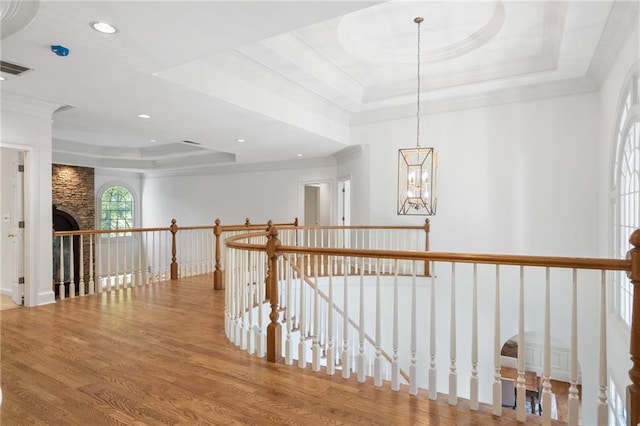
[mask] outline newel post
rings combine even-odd
[[[220,239],[222,230],[220,224],[220,220],[218,217],[215,221],[215,225],[213,230],[215,237],[215,260],[214,283],[214,290],[220,290],[224,289],[223,276],[221,266],[221,254]]]
[[[629,275],[633,288],[633,296],[632,319],[630,338],[630,355],[633,365],[629,372],[629,376],[632,383],[627,388],[627,399],[628,425],[637,425],[640,421],[640,229],[636,229],[632,234],[629,241],[633,247],[626,256],[631,260],[631,271]]]
[[[429,252],[430,250],[429,242],[430,222],[429,218],[427,218],[426,217],[424,226],[425,236],[425,252]],[[424,262],[424,268],[425,276],[429,277],[430,275],[430,262],[426,260]]]
[[[178,279],[178,264],[176,258],[176,235],[178,228],[175,217],[171,222],[170,231],[172,235],[172,247],[171,251],[172,255],[171,259],[170,276],[171,280]]]
[[[271,309],[269,317],[271,321],[267,327],[267,355],[266,357],[268,362],[280,362],[282,358],[282,350],[281,325],[278,321],[279,317],[278,308],[278,289],[277,260],[278,256],[277,251],[280,244],[278,237],[278,231],[276,227],[272,226],[271,221],[268,230],[267,242],[266,247],[268,261],[267,278],[267,286]]]

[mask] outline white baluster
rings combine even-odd
[[[359,383],[364,383],[366,379],[365,370],[365,355],[364,351],[365,329],[364,320],[365,322],[364,308],[365,304],[364,299],[364,278],[365,260],[363,257],[361,260],[360,282],[359,309],[359,316],[358,333],[359,341],[358,356],[357,379]]]
[[[237,253],[233,250],[229,250],[227,251],[229,262],[229,266],[227,270],[228,272],[226,278],[229,296],[229,314],[230,322],[229,327],[230,341],[235,343],[236,315],[236,308],[237,274]]]
[[[542,415],[543,425],[547,426],[551,426],[551,393],[550,372],[551,368],[550,353],[550,267],[545,267],[545,298],[544,321],[544,342],[543,365],[543,370],[542,385],[543,389],[542,394]]]
[[[104,278],[103,273],[103,260],[102,256],[103,248],[103,235],[105,235],[101,233],[96,235],[96,285],[97,291],[100,295],[103,291],[103,286],[102,286]]]
[[[234,298],[234,342],[236,346],[240,346],[241,340],[241,336],[242,308],[241,304],[242,300],[242,250],[236,250],[235,254],[236,258],[234,274],[235,275]]]
[[[74,254],[74,236],[70,234],[69,239],[69,294],[70,298],[75,298],[75,287]]]
[[[127,289],[127,242],[126,233],[123,233],[122,245],[123,251],[122,258],[123,256],[123,269],[122,271],[123,289]]]
[[[116,231],[115,238],[115,275],[114,273],[115,279],[115,290],[119,292],[120,286],[120,279],[119,258],[119,246],[120,244],[119,233],[120,232]]]
[[[502,405],[501,368],[501,360],[500,356],[501,352],[500,313],[500,266],[496,264],[495,283],[494,325],[494,363],[493,386],[493,394],[492,415],[501,416],[502,412]]]
[[[254,290],[256,282],[256,278],[254,274],[254,260],[255,252],[248,252],[248,267],[249,271],[248,292],[248,301],[247,305],[248,315],[248,323],[246,328],[247,350],[248,354],[253,354],[255,351],[255,336],[253,330],[253,312],[256,305],[254,304],[255,294]],[[263,306],[259,306],[260,310]]]
[[[110,233],[108,234],[107,235],[107,292],[111,292],[111,233]]]
[[[288,366],[293,364],[293,353],[292,330],[293,317],[292,302],[292,276],[294,271],[291,265],[292,260],[289,257],[289,272],[286,279],[286,307],[285,314],[287,333],[285,343],[285,362]],[[262,311],[262,301],[260,301],[260,311]]]
[[[470,410],[478,410],[479,406],[478,385],[478,322],[477,295],[477,263],[473,264],[472,315],[472,333],[471,356],[472,370],[471,368],[470,391]]]
[[[398,286],[398,260],[394,258],[393,269],[394,276],[393,299],[393,348],[392,369],[391,373],[392,377],[391,390],[398,391],[400,387],[400,375],[398,359],[399,323],[398,319],[399,309]]]
[[[262,254],[257,262],[258,270],[257,286],[258,290],[258,330],[257,343],[256,347],[258,356],[262,358],[266,353],[266,337],[264,333],[264,320],[263,316],[264,314],[263,309],[265,298],[265,293],[266,273],[265,269],[266,265],[266,254]],[[289,303],[287,306],[287,315],[289,310]],[[291,326],[287,323],[287,327]]]
[[[240,295],[241,299],[240,310],[241,314],[240,327],[240,350],[247,350],[248,330],[250,326],[248,318],[250,310],[248,295],[250,284],[248,272],[249,254],[250,252],[246,251],[242,251],[242,260],[241,283],[241,291]]]
[[[411,264],[412,273],[411,300],[411,326],[410,357],[410,366],[409,370],[410,380],[409,393],[412,395],[417,395],[418,391],[417,380],[417,367],[416,362],[417,340],[417,303],[416,274],[416,261],[414,260]]]
[[[132,231],[130,234],[131,252],[131,266],[130,283],[131,287],[136,287],[135,263],[135,242],[136,240],[135,235]]]
[[[571,315],[571,343],[570,380],[570,384],[568,402],[568,422],[570,426],[578,426],[579,406],[579,401],[577,383],[578,376],[577,335],[577,271],[574,267],[573,271]]]
[[[429,388],[428,395],[430,400],[437,400],[437,379],[436,356],[436,304],[435,281],[436,274],[435,267],[435,262],[431,262],[431,277],[430,318],[430,356],[429,379]]]
[[[228,283],[224,292],[225,296],[225,333],[228,339],[231,341],[231,329],[232,307],[231,305],[233,288],[233,277],[229,275],[227,278]],[[225,264],[224,266],[226,271],[230,273],[234,272],[233,271],[232,266],[233,265],[232,261],[231,256],[225,256],[224,260]]]
[[[151,283],[156,283],[157,281],[156,256],[156,246],[155,242],[156,236],[156,231],[152,231],[151,236],[152,236],[151,249],[152,254],[151,265]]]
[[[59,264],[59,287],[58,289],[60,301],[65,299],[65,294],[64,271],[64,236],[60,236],[60,252],[59,257],[60,255]]]
[[[452,262],[451,267],[451,307],[450,311],[451,315],[450,322],[450,362],[449,385],[449,405],[457,405],[457,381],[456,352],[456,340],[457,336],[456,331],[456,312],[455,289],[455,262]]]
[[[376,261],[376,330],[375,349],[374,372],[374,386],[378,387],[382,386],[383,379],[382,375],[381,354],[381,318],[382,314],[381,309],[381,270],[380,260],[379,257]]]
[[[310,256],[302,256],[304,267],[302,271],[300,282],[300,308],[299,331],[298,358],[298,365],[301,369],[306,367],[306,360],[305,341],[307,336],[306,333],[306,314],[305,291],[306,287],[305,282],[305,277],[307,274],[306,265],[310,263]]]
[[[143,259],[142,254],[143,249],[142,238],[142,234],[140,235],[140,239],[138,242],[138,275],[140,280],[139,282],[145,285],[149,284],[149,268],[146,266],[149,261],[147,255],[149,244],[149,235],[146,231],[144,234],[144,250],[145,250]]]
[[[93,252],[93,248],[95,239],[98,235],[92,234],[89,238],[89,273],[88,292],[90,295],[94,294],[95,289],[94,274],[94,268],[95,262]]]
[[[335,333],[334,328],[334,311],[333,306],[334,302],[333,287],[333,278],[335,262],[335,258],[333,262],[329,261],[329,292],[328,299],[329,297],[328,306],[328,328],[327,332],[328,336],[327,343],[327,352],[326,371],[328,375],[335,375],[335,359],[334,336]]]
[[[606,303],[606,272],[602,270],[600,292],[600,340],[599,345],[600,349],[599,358],[599,392],[597,404],[597,418],[598,426],[604,426],[608,424],[608,420],[607,377],[607,348],[606,317],[607,310]]]
[[[348,305],[348,274],[349,262],[348,258],[343,257],[344,290],[343,306],[344,312],[342,321],[343,323],[343,345],[341,357],[342,369],[342,378],[350,378],[349,346],[348,329],[348,320],[349,316]]]
[[[313,312],[313,332],[312,355],[312,370],[316,372],[320,371],[320,366],[321,358],[319,338],[320,333],[319,296],[319,291],[318,270],[320,261],[317,261],[315,266],[314,277],[314,283],[315,287],[314,289]],[[324,256],[319,256],[317,257],[321,258]],[[321,239],[323,234],[321,233]]]
[[[526,418],[525,406],[526,398],[526,393],[524,373],[524,309],[524,267],[520,266],[520,273],[519,306],[519,314],[518,353],[518,368],[516,386],[517,391],[516,404],[516,420],[523,422]]]
[[[85,296],[85,292],[84,269],[84,247],[83,249],[84,240],[83,235],[80,235],[80,250],[79,257],[80,261],[79,274],[79,295],[81,296]]]

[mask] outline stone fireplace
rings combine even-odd
[[[95,229],[95,191],[94,178],[95,172],[93,168],[52,164],[52,200],[53,204],[52,215],[53,229],[57,231],[68,230],[84,230]],[[80,237],[74,237],[74,274],[77,292],[80,275]],[[59,256],[57,260],[55,254],[59,254],[60,246],[54,242],[54,254],[53,289],[58,297],[57,287],[60,280],[59,273]],[[87,285],[89,272],[89,240],[84,237],[83,246],[84,269],[82,273]],[[65,284],[69,281],[68,274],[65,274]],[[68,265],[68,254],[65,258],[65,264]],[[65,252],[69,242],[65,241]]]

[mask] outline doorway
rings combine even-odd
[[[332,203],[332,181],[317,181],[315,182],[306,182],[300,184],[301,192],[301,216],[303,219],[302,225],[307,226],[326,226],[331,225]],[[323,230],[321,233],[315,232],[308,232],[306,239],[307,243],[313,246],[327,241],[327,231]]]
[[[2,147],[0,151],[0,185],[1,189],[0,204],[0,233],[1,237],[0,248],[1,257],[3,261],[0,276],[0,293],[4,296],[10,296],[12,303],[18,306],[24,305],[25,277],[24,226],[24,161],[25,155],[23,151]],[[9,301],[2,306],[7,308]]]
[[[64,237],[63,252],[61,256],[60,251],[60,238],[53,238],[53,280],[54,284],[53,289],[57,298],[59,298],[60,292],[59,286],[63,281],[65,287],[64,289],[65,297],[69,297],[70,280],[70,270],[69,265],[71,265],[70,250],[71,252],[70,241],[73,240],[73,272],[75,293],[78,294],[79,290],[81,272],[80,269],[80,237],[76,235],[72,237]],[[61,210],[54,205],[52,211],[52,217],[53,227],[55,231],[72,231],[80,229],[78,223],[71,214]],[[60,278],[60,268],[61,260],[64,266],[62,273],[62,280]]]

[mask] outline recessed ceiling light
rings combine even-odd
[[[305,155],[301,153],[299,153],[295,155],[298,157],[302,157]]]
[[[151,117],[151,115],[145,114],[138,114],[138,117],[144,119],[150,119]]]
[[[247,141],[244,139],[239,139],[241,138],[237,139],[236,138],[236,142],[240,143],[244,143]]]
[[[7,79],[3,76],[0,76],[0,81],[4,81]]]
[[[153,143],[157,142],[158,141],[154,139],[150,139],[150,142]]]
[[[117,28],[107,23],[98,21],[90,22],[90,26],[95,30],[102,33],[109,34],[113,34],[117,32],[118,32]]]

